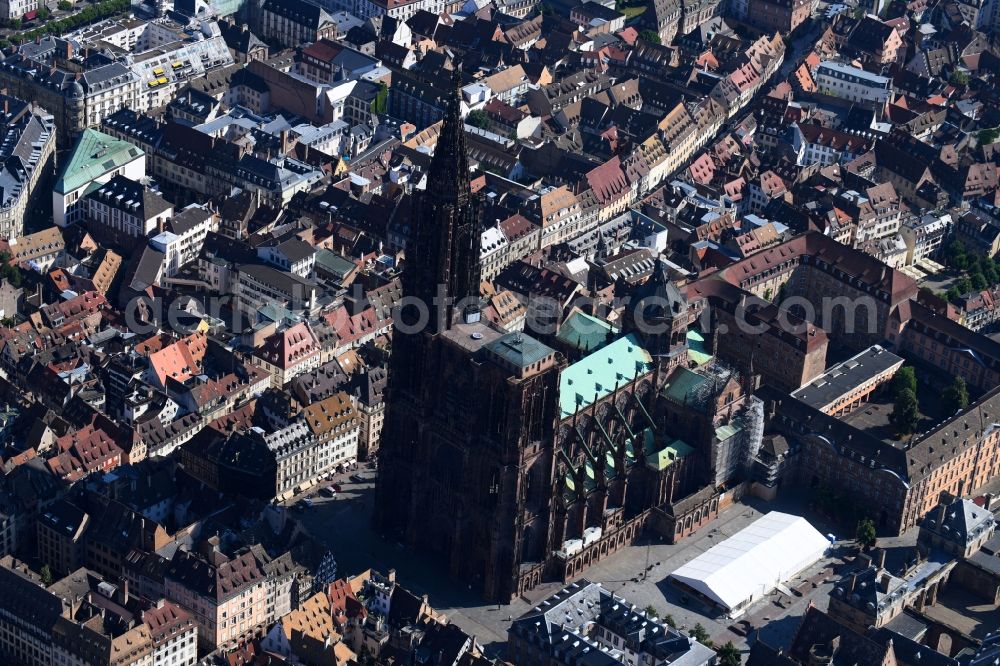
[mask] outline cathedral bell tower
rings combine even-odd
[[[624,312],[623,323],[625,331],[637,333],[644,342],[647,350],[657,361],[661,374],[664,378],[674,367],[686,367],[688,362],[687,347],[687,331],[689,320],[688,304],[685,296],[671,279],[666,263],[660,260],[647,280],[635,290]]]

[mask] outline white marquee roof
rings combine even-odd
[[[718,544],[673,572],[670,576],[718,603],[728,609],[738,608],[748,600],[762,596],[821,558],[829,544],[826,538],[801,517],[772,511],[726,540]]]

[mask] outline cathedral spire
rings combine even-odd
[[[408,246],[404,287],[405,295],[418,298],[430,308],[429,328],[433,333],[447,329],[459,314],[467,320],[479,318],[481,273],[480,254],[481,238],[479,205],[471,191],[468,152],[461,109],[461,88],[462,72],[460,64],[452,74],[450,94],[428,175],[425,190],[419,194],[414,210],[413,235]],[[442,304],[440,297],[445,297],[448,301]]]
[[[452,196],[466,200],[471,195],[467,146],[461,109],[461,98],[462,65],[457,64],[451,75],[451,88],[442,125],[431,164],[426,191],[442,197]]]

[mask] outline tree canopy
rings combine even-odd
[[[480,129],[486,129],[489,125],[490,120],[488,115],[483,109],[477,109],[470,111],[465,121],[467,124]]]
[[[899,392],[896,397],[892,413],[890,415],[890,421],[895,427],[900,435],[904,435],[912,433],[915,429],[920,417],[918,402],[915,393],[907,388]]]
[[[867,517],[858,522],[856,530],[856,538],[858,542],[864,550],[868,550],[876,544],[877,538],[876,528],[873,521]]]
[[[639,38],[644,41],[655,44],[661,44],[661,39],[659,35],[656,31],[649,29],[645,29],[639,32]]]
[[[729,641],[719,648],[717,652],[719,666],[739,666],[741,663],[741,654],[731,641]]]
[[[893,397],[897,397],[903,390],[909,390],[916,395],[918,384],[913,366],[902,366],[894,375],[891,382],[891,388]]]
[[[956,376],[952,384],[942,393],[942,400],[945,414],[950,416],[961,410],[964,410],[969,405],[969,396],[966,384],[962,377]]]

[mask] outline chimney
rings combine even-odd
[[[935,518],[935,525],[936,529],[940,532],[944,524],[945,519],[947,510],[947,503],[941,501],[938,506]]]
[[[872,563],[872,556],[866,553],[862,553],[857,558],[860,565],[862,569],[866,569],[870,567]]]
[[[875,566],[880,570],[885,568],[885,562],[887,551],[883,548],[877,548],[873,553]]]
[[[889,583],[891,579],[890,575],[887,572],[882,574],[879,580],[879,589],[883,594],[887,594],[889,590]]]
[[[984,501],[983,506],[984,510],[990,511],[991,506],[993,497],[993,493],[988,493],[983,496]]]
[[[128,578],[124,577],[119,578],[116,590],[116,602],[123,606],[127,605],[130,600]]]
[[[393,567],[393,569],[389,569],[387,576],[388,581],[391,583],[395,583],[396,581],[396,571]]]
[[[63,57],[68,60],[72,58],[73,54],[73,45],[70,40],[66,40],[64,44],[64,50]]]

